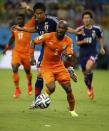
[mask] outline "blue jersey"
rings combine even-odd
[[[37,31],[38,34],[41,35],[45,33],[55,32],[56,30],[56,28],[58,21],[56,17],[48,16],[46,16],[45,20],[41,22],[40,21],[36,19],[35,23],[36,21],[35,27]]]
[[[102,38],[103,33],[102,32],[100,27],[98,26],[93,25],[91,29],[88,29],[83,26],[79,27],[79,28],[83,30],[83,33],[82,34],[78,34],[77,37],[77,41],[80,41],[86,39],[88,41],[88,45],[87,43],[85,44],[80,45],[79,60],[83,71],[84,69],[85,71],[87,61],[90,59],[95,63],[95,62],[97,58],[97,47],[96,49],[97,45],[97,39]]]
[[[56,28],[58,21],[56,17],[48,16],[46,16],[46,19],[44,21],[40,22],[40,21],[36,19],[35,22],[36,22],[35,27],[37,31],[38,34],[41,35],[45,33],[56,32]],[[42,46],[39,58],[38,59],[38,65],[40,65],[40,63],[43,57],[43,53],[44,49],[43,48],[43,44]]]
[[[91,29],[88,29],[83,26],[79,27],[79,28],[83,30],[83,33],[78,35],[77,36],[77,41],[80,41],[86,39],[88,42],[88,44],[84,44],[80,45],[80,55],[81,57],[84,56],[91,54],[97,54],[97,47],[96,49],[97,45],[97,42],[98,44],[97,39],[101,38],[103,34],[101,28],[98,26],[93,25]]]

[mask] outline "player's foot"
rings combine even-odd
[[[69,111],[72,117],[78,117],[78,114],[74,111]]]
[[[31,105],[30,104],[29,109],[34,109],[39,107],[35,104],[35,101],[33,101]]]
[[[32,93],[32,84],[28,84],[28,95],[31,95]]]
[[[19,87],[17,87],[14,94],[13,95],[14,98],[20,97],[19,96],[21,93],[21,91]]]
[[[90,88],[87,89],[87,93],[89,97],[89,98],[94,99],[94,93],[93,88],[88,89]]]
[[[68,70],[70,74],[70,76],[74,82],[77,82],[77,76],[75,72],[74,73],[74,68],[70,66],[69,68],[68,66]]]

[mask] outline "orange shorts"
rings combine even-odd
[[[70,76],[67,69],[63,66],[60,66],[53,69],[52,67],[51,69],[47,67],[42,67],[40,68],[41,72],[41,74],[46,84],[48,84],[54,81],[58,81],[60,83],[66,83],[70,81]]]
[[[30,67],[30,58],[29,54],[25,53],[21,53],[13,50],[12,53],[12,57],[11,64],[14,64],[12,65],[17,64],[21,64],[25,67],[27,68]]]

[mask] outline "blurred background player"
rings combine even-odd
[[[23,6],[24,7],[28,10],[33,11],[33,12],[34,16],[31,18],[30,22],[33,23],[34,27],[33,26],[30,28],[26,28],[16,27],[16,29],[24,31],[34,33],[32,32],[36,32],[40,35],[45,33],[54,32],[56,31],[56,28],[58,21],[56,17],[54,17],[46,15],[46,8],[44,4],[42,3],[36,3],[33,8],[33,10],[25,3]],[[35,85],[35,100],[36,98],[39,94],[40,94],[43,87],[43,80],[40,75],[40,65],[43,55],[43,43],[42,45],[41,52],[39,57],[38,59],[37,66],[38,70],[36,71],[38,71],[37,78]],[[77,81],[77,76],[74,72],[74,69],[73,68],[69,68],[69,71],[71,75],[71,78],[75,81]],[[68,29],[73,32],[76,33],[76,29],[75,31],[74,29],[69,27]]]
[[[34,54],[34,48],[35,44],[40,44],[38,43],[44,42],[44,52],[42,60],[40,67],[41,74],[47,87],[46,89],[46,93],[49,95],[53,93],[55,90],[55,81],[57,80],[61,85],[65,91],[67,95],[67,99],[69,104],[69,110],[72,116],[73,117],[77,117],[78,115],[74,110],[75,104],[75,100],[74,96],[72,92],[70,78],[70,76],[67,69],[65,67],[61,58],[62,52],[66,53],[68,59],[71,60],[73,54],[72,45],[73,42],[72,42],[71,38],[66,35],[65,34],[67,30],[68,25],[66,21],[61,20],[59,23],[58,23],[56,32],[46,33],[45,34],[38,37],[31,41],[31,46],[32,50],[31,51],[31,64],[33,64],[35,63]],[[34,106],[35,108],[35,105]]]
[[[19,96],[21,92],[21,90],[19,84],[19,77],[18,70],[20,65],[22,64],[24,68],[27,78],[28,82],[28,95],[31,95],[32,93],[32,83],[31,85],[32,77],[30,65],[30,45],[31,33],[20,31],[19,31],[15,29],[14,28],[11,32],[11,36],[9,42],[6,46],[4,50],[3,49],[3,54],[9,49],[14,42],[15,42],[15,44],[12,50],[12,62],[11,60],[13,75],[13,81],[14,83],[16,88],[13,97],[19,97]],[[17,25],[15,26],[26,27],[31,27],[32,25],[31,21],[30,23],[29,21],[26,25],[25,22],[25,14],[24,14],[20,12],[21,13],[17,13]]]
[[[92,98],[94,97],[94,93],[92,83],[93,78],[93,74],[92,70],[94,66],[97,59],[97,43],[101,44],[100,45],[100,52],[103,56],[105,53],[104,46],[103,33],[100,27],[101,26],[97,26],[93,25],[94,21],[93,23],[93,15],[91,11],[89,10],[87,10],[83,12],[82,16],[83,26],[77,28],[81,30],[82,30],[77,36],[77,43],[80,47],[79,54],[79,58],[82,69],[82,71],[84,75],[84,80],[87,87],[87,92],[89,97]]]

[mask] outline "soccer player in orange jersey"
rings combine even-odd
[[[67,100],[69,104],[69,110],[71,114],[73,117],[77,117],[78,115],[74,110],[75,104],[75,100],[71,87],[70,76],[67,69],[65,67],[62,60],[61,56],[63,52],[66,53],[67,59],[71,60],[73,54],[72,45],[72,39],[65,35],[65,34],[67,30],[68,25],[66,21],[62,20],[61,20],[57,26],[57,31],[55,32],[49,33],[45,33],[45,34],[38,37],[31,41],[31,64],[34,64],[35,61],[34,56],[34,48],[35,44],[40,44],[38,43],[44,42],[44,52],[42,61],[40,66],[41,74],[47,87],[46,89],[46,93],[49,95],[53,93],[55,90],[55,81],[57,80],[61,85],[65,91],[67,95]]]
[[[13,43],[15,40],[15,44],[12,50],[12,62],[11,60],[13,75],[13,80],[16,88],[13,97],[19,97],[19,96],[21,92],[19,85],[19,78],[18,69],[21,64],[23,65],[27,78],[28,82],[28,95],[31,95],[32,93],[32,83],[31,85],[32,76],[30,66],[30,45],[31,33],[19,31],[15,29],[13,29],[11,33],[11,36],[9,42],[6,46],[4,50],[3,51],[4,54],[10,47]],[[24,27],[30,27],[32,26],[31,24],[33,23],[29,22],[26,25],[25,22],[25,15],[21,13],[18,13],[17,16],[17,23],[19,23],[15,26],[19,25],[17,26]]]
[[[33,9],[30,8],[27,4],[28,3],[23,2],[23,6],[21,7],[31,10],[34,15],[30,20],[33,24],[34,26],[30,28],[26,28],[18,27],[17,25],[16,29],[28,32],[36,32],[40,35],[44,34],[45,33],[55,32],[56,31],[56,27],[58,22],[57,18],[52,16],[46,15],[46,8],[44,4],[39,2],[34,5]],[[37,68],[37,78],[35,84],[35,100],[39,94],[40,96],[41,91],[43,88],[43,80],[41,76],[40,75],[40,65],[43,55],[43,43],[42,45],[39,58],[38,57]],[[69,72],[72,79],[76,82],[77,82],[77,76],[74,72],[73,65],[72,67],[71,62],[69,63],[64,61],[65,63],[65,65]],[[68,30],[66,31],[73,33],[77,33],[77,31],[75,29],[68,27]]]

